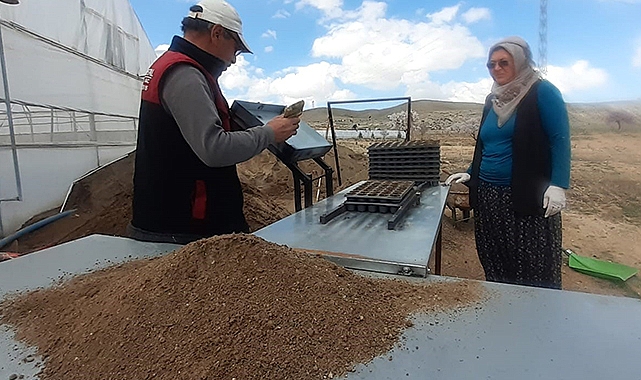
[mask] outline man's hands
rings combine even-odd
[[[287,118],[298,117],[303,113],[304,104],[305,104],[304,100],[299,101],[288,106],[287,106],[283,112],[283,116]]]
[[[545,215],[546,218],[550,216],[554,215],[558,213],[566,207],[566,198],[564,189],[556,186],[550,185],[547,189],[544,194],[543,202],[543,206],[546,210]]]
[[[274,131],[275,137],[275,141],[278,143],[286,141],[290,137],[296,134],[299,126],[300,118],[298,117],[293,117],[287,118],[282,115],[278,115],[271,120],[266,124]]]
[[[463,183],[469,181],[471,178],[470,174],[464,172],[462,173],[456,173],[451,175],[446,179],[445,184],[449,186],[452,182],[459,183]]]

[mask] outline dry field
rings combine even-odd
[[[563,245],[580,255],[619,263],[641,269],[641,149],[641,102],[629,102],[590,104],[569,104],[568,108],[572,134],[572,159],[571,188],[568,192],[568,208],[563,213]],[[481,105],[430,102],[418,101],[411,108],[419,113],[414,122],[412,136],[418,139],[437,139],[441,141],[441,150],[443,178],[449,173],[465,170],[471,161],[473,152],[475,130],[480,118]],[[453,220],[450,210],[445,210],[443,242],[443,275],[484,280],[484,275],[476,254],[472,221],[464,222]],[[637,275],[625,282],[614,282],[593,277],[579,273],[568,267],[565,259],[563,271],[563,288],[567,290],[641,298],[641,276]],[[371,141],[341,142],[356,152],[365,152]]]
[[[563,247],[571,249],[579,255],[616,262],[641,269],[641,149],[641,133],[627,132],[601,131],[592,133],[574,133],[572,137],[572,159],[571,188],[568,192],[568,208],[563,213]],[[483,279],[483,272],[476,255],[472,222],[454,222],[448,208],[444,219],[443,274],[448,276]],[[588,276],[577,272],[568,267],[566,262],[563,269],[563,288],[567,290],[641,298],[641,278],[637,275],[625,282],[614,282]],[[442,169],[446,172],[452,173],[467,169],[472,156],[474,140],[468,136],[440,136],[441,143]]]

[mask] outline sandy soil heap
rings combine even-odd
[[[133,194],[133,179],[135,152],[103,168],[84,178],[74,185],[64,209],[77,211],[71,216],[60,220],[35,231],[4,247],[8,252],[26,253],[46,248],[93,234],[127,236],[126,228],[132,217],[131,205]],[[291,172],[270,153],[266,151],[239,165],[238,172],[242,184],[244,197],[244,213],[251,231],[256,231],[289,215],[294,211],[294,186]],[[342,187],[335,186],[335,192],[351,184],[367,178],[367,159],[365,153],[357,153],[345,147],[339,147],[341,162],[341,170],[344,182]],[[300,163],[301,168],[315,178],[322,174],[319,166],[312,162],[306,161]],[[60,206],[33,217],[22,226],[25,227],[59,212]],[[314,182],[321,190],[318,194],[314,188],[313,194],[321,199],[325,197],[325,184]],[[329,163],[333,162],[333,154],[330,152],[325,159]],[[337,177],[333,181],[337,186]]]
[[[1,322],[17,326],[18,338],[38,347],[47,362],[40,378],[47,379],[254,379],[316,379],[342,374],[356,363],[366,362],[393,347],[404,328],[412,324],[407,317],[414,311],[449,311],[478,302],[482,298],[480,286],[468,281],[416,285],[400,280],[387,280],[362,277],[316,256],[301,253],[263,240],[251,235],[226,235],[192,243],[175,252],[156,259],[137,261],[78,277],[51,289],[34,291],[4,302]]]

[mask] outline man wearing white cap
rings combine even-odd
[[[218,85],[218,77],[236,61],[237,54],[252,53],[242,33],[242,23],[236,10],[224,0],[204,0],[190,8],[189,15],[182,20],[183,37],[175,36],[168,51],[156,60],[147,73],[143,85],[134,178],[133,219],[129,226],[130,236],[140,240],[183,243],[214,235],[249,231],[243,212],[243,196],[235,165],[258,154],[270,144],[284,141],[297,132],[299,118],[276,117],[263,126],[240,131],[233,128],[229,113],[229,107]]]

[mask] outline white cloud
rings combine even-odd
[[[219,82],[222,88],[233,90],[235,93],[240,88],[245,88],[252,85],[254,79],[251,72],[256,70],[251,67],[249,63],[243,55],[239,55],[237,58],[236,63],[227,69],[220,78]]]
[[[633,59],[632,63],[634,67],[641,67],[641,37],[637,39],[635,51],[633,55]]]
[[[431,72],[445,73],[457,69],[470,60],[482,59],[485,55],[485,48],[463,23],[488,17],[481,11],[467,12],[461,16],[461,22],[456,21],[460,6],[445,8],[428,16],[426,20],[419,22],[387,17],[387,4],[379,1],[364,1],[360,7],[354,10],[342,10],[342,1],[302,0],[297,2],[297,6],[312,6],[324,12],[325,18],[319,23],[327,28],[326,34],[317,38],[313,44],[310,55],[318,61],[307,66],[291,67],[276,73],[266,75],[252,66],[243,57],[222,76],[221,85],[227,95],[251,101],[274,102],[282,105],[302,98],[319,106],[330,100],[341,100],[354,99],[358,97],[354,92],[358,87],[406,94],[418,99],[425,98],[458,101],[482,102],[489,91],[492,81],[485,76],[476,83],[457,82],[437,83],[432,81]]]
[[[345,89],[341,90],[334,91],[330,97],[326,100],[331,101],[352,100],[356,98],[355,94],[349,90]]]
[[[273,81],[272,87],[277,93],[286,94],[294,98],[301,98],[309,95],[310,90],[327,95],[328,96],[337,90],[336,82],[334,78],[336,77],[335,66],[325,62],[320,62],[315,64],[303,67],[292,68],[289,72]]]
[[[427,78],[429,73],[438,70],[450,70],[458,68],[468,59],[483,57],[485,50],[479,40],[471,34],[467,28],[459,24],[443,22],[449,17],[436,17],[437,22],[411,22],[406,20],[385,18],[385,3],[366,3],[357,11],[353,13],[354,20],[333,24],[326,35],[315,40],[312,49],[312,57],[340,60],[339,75],[344,83],[360,85],[373,89],[386,89],[415,82],[415,78]],[[450,11],[442,13],[456,14]]]
[[[608,80],[608,75],[606,71],[602,69],[591,67],[588,61],[583,60],[579,60],[571,66],[565,67],[552,66],[548,65],[547,71],[548,71],[547,77],[552,83],[556,85],[563,94],[570,94],[577,91],[596,88],[604,85]]]
[[[221,86],[229,99],[238,98],[249,101],[259,101],[267,103],[288,104],[303,98],[309,105],[313,102],[319,105],[324,103],[328,100],[338,100],[353,99],[356,95],[349,90],[340,88],[338,84],[336,66],[324,61],[303,67],[295,67],[276,73],[271,77],[264,77],[261,72],[252,70],[247,61],[241,56],[237,64],[229,68],[220,79]]]
[[[444,8],[438,12],[426,15],[428,16],[426,17],[436,24],[439,24],[452,22],[455,18],[460,8],[460,4],[458,5]]]
[[[270,53],[273,52],[274,48],[273,46],[266,46],[264,49],[264,50],[266,53]]]
[[[283,19],[287,18],[291,16],[291,14],[285,10],[281,9],[282,10],[278,10],[272,17],[272,18]]]
[[[471,24],[483,20],[491,20],[491,13],[489,9],[485,8],[471,8],[461,15],[463,19],[467,24]]]
[[[296,3],[296,9],[299,10],[307,6],[309,6],[317,9],[324,13],[327,18],[333,18],[340,17],[343,11],[342,12],[343,0],[301,0]]]
[[[269,29],[260,36],[263,38],[270,38],[277,39],[277,35],[276,31]]]
[[[464,102],[483,103],[486,97],[490,92],[493,81],[491,78],[485,78],[475,82],[455,82],[451,81],[444,84],[440,84],[428,81],[422,82],[419,85],[415,84],[409,84],[407,94],[414,99],[431,99],[444,100],[458,102]]]
[[[484,103],[485,99],[490,92],[493,82],[492,78],[486,78],[476,82],[471,83],[469,82],[450,82],[440,86],[445,95],[444,99],[451,101],[462,102],[467,102]]]
[[[364,22],[374,21],[374,20],[385,17],[387,9],[387,4],[383,2],[371,1],[363,1],[362,5],[357,9],[353,11],[345,11],[341,12],[342,21],[355,20],[360,20]]]
[[[159,56],[163,54],[164,52],[168,50],[169,46],[169,44],[160,44],[162,45],[158,45],[155,49],[156,56]]]

